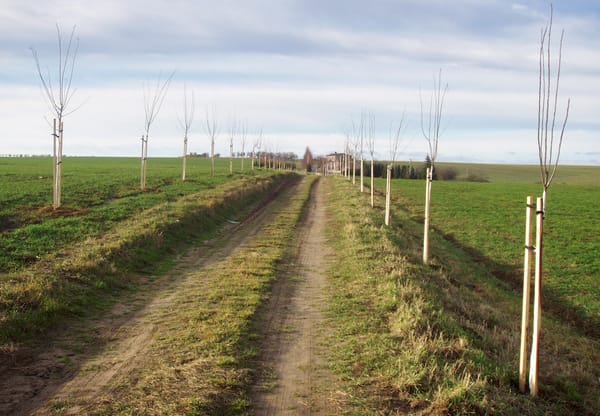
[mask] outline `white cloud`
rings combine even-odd
[[[66,120],[66,153],[136,155],[143,125],[142,82],[154,80],[160,71],[178,70],[164,106],[151,133],[150,150],[151,155],[179,155],[180,149],[176,112],[181,103],[183,81],[195,90],[200,113],[208,105],[216,105],[224,125],[231,113],[248,121],[251,128],[262,126],[272,140],[300,154],[308,143],[316,154],[342,149],[344,129],[352,116],[365,109],[376,114],[380,148],[387,149],[387,125],[406,109],[408,121],[407,135],[413,139],[407,152],[416,159],[422,159],[425,147],[419,132],[419,89],[426,100],[435,74],[440,67],[448,84],[445,142],[440,144],[440,158],[478,158],[497,161],[515,157],[507,147],[522,148],[522,156],[530,153],[526,140],[535,126],[537,95],[537,55],[539,28],[547,19],[546,5],[525,1],[509,4],[499,1],[460,0],[450,6],[444,1],[377,1],[366,7],[362,1],[263,1],[233,2],[110,0],[92,5],[68,0],[45,2],[4,0],[0,15],[4,23],[0,30],[0,111],[7,140],[2,140],[0,153],[37,153],[51,142],[42,116],[46,113],[28,46],[35,45],[40,51],[44,65],[52,66],[56,44],[55,21],[67,30],[76,23],[81,46],[74,82],[77,102],[90,101]],[[564,156],[583,163],[588,153],[599,152],[597,110],[600,106],[600,65],[597,14],[555,9],[555,25],[566,29],[561,99],[572,98],[572,109],[568,126],[569,143]],[[199,115],[192,132],[192,151],[202,152],[204,133]],[[222,138],[218,152],[227,153],[227,146]]]

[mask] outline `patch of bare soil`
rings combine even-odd
[[[299,231],[299,244],[296,264],[274,284],[273,292],[265,311],[263,327],[265,338],[259,362],[259,381],[253,389],[253,410],[256,415],[329,415],[341,413],[339,393],[335,387],[335,378],[328,370],[324,356],[327,325],[324,315],[327,305],[326,280],[325,272],[328,268],[333,254],[325,242],[326,212],[324,206],[325,190],[318,182],[312,192],[309,209]]]
[[[0,415],[72,415],[87,414],[93,410],[93,403],[99,398],[110,394],[111,386],[125,383],[133,372],[144,368],[147,351],[160,325],[160,317],[172,309],[172,301],[181,290],[185,291],[190,273],[222,259],[230,254],[256,232],[273,214],[274,206],[282,187],[291,184],[285,183],[262,205],[253,211],[249,217],[240,224],[227,223],[221,231],[222,237],[208,241],[202,246],[194,248],[178,260],[175,267],[165,275],[150,279],[141,279],[141,283],[148,284],[147,289],[115,305],[109,313],[93,322],[74,323],[69,327],[40,341],[38,346],[20,347],[10,351],[0,351]]]

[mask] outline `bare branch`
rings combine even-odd
[[[553,21],[553,9],[551,4],[549,24],[541,29],[539,56],[538,101],[537,140],[541,180],[545,193],[552,182],[557,170],[563,143],[565,130],[570,108],[570,99],[568,99],[564,118],[557,143],[555,135],[558,107],[558,95],[560,83],[562,60],[562,53],[564,38],[564,29],[561,34],[556,62],[556,72],[554,86],[552,84],[551,38]]]
[[[162,106],[170,83],[176,71],[174,71],[161,83],[162,71],[158,76],[155,87],[152,90],[148,84],[144,84],[144,99],[145,121],[145,131],[147,136],[151,126],[155,120]]]
[[[433,167],[437,158],[439,139],[441,134],[441,130],[444,102],[446,93],[448,89],[448,84],[446,83],[442,88],[442,71],[440,68],[437,79],[435,76],[433,82],[434,86],[429,103],[429,110],[427,116],[427,127],[425,127],[422,95],[420,92],[421,115],[421,131],[428,144],[428,154]]]

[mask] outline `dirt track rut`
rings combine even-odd
[[[332,254],[325,241],[326,211],[324,206],[325,196],[324,185],[318,182],[313,190],[308,212],[299,230],[297,263],[289,272],[288,278],[281,278],[275,286],[271,299],[267,307],[265,329],[266,335],[260,364],[262,376],[260,381],[254,390],[254,410],[256,415],[329,415],[338,413],[334,380],[327,368],[324,356],[325,324],[324,312],[327,306],[326,281],[326,273]]]

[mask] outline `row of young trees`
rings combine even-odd
[[[531,348],[529,356],[529,385],[530,394],[535,397],[538,393],[538,370],[541,324],[541,297],[543,269],[543,227],[547,209],[547,192],[557,172],[570,106],[570,99],[567,100],[563,119],[558,118],[559,109],[558,104],[564,34],[564,29],[560,37],[557,56],[553,62],[551,58],[552,47],[551,42],[553,18],[553,9],[551,4],[549,23],[541,29],[539,47],[538,107],[537,122],[537,146],[542,188],[542,194],[534,205],[532,196],[527,198],[527,209],[524,267],[520,360],[519,367],[519,385],[522,392],[527,390],[528,345],[531,338]],[[441,69],[434,80],[431,94],[428,105],[424,105],[423,99],[420,95],[421,113],[420,125],[422,134],[427,144],[427,161],[429,165],[424,176],[426,181],[423,250],[423,261],[426,265],[430,263],[429,242],[432,184],[436,174],[439,141],[442,130],[442,119],[448,84],[443,82]],[[373,206],[373,179],[375,175],[374,152],[373,146],[374,118],[371,113],[362,112],[358,123],[352,122],[352,131],[347,131],[344,155],[349,155],[352,161],[351,174],[345,169],[345,174],[355,185],[356,171],[356,160],[360,159],[360,192],[364,192],[363,167],[364,144],[366,140],[371,157],[371,206]],[[397,157],[406,117],[403,113],[398,123],[390,126],[390,162],[387,166],[385,224],[390,225],[390,203],[392,170]],[[530,316],[531,266],[535,253],[535,270],[532,331],[529,330]],[[537,213],[535,246],[532,240],[533,220],[534,213]],[[412,177],[413,173],[411,165],[404,173]]]
[[[61,205],[61,194],[64,118],[76,111],[79,107],[72,108],[72,100],[76,91],[72,84],[79,47],[79,38],[75,37],[76,27],[72,28],[69,36],[65,37],[57,23],[56,27],[58,44],[58,63],[56,73],[47,68],[43,69],[36,48],[30,47],[46,101],[54,116],[51,124],[53,141],[53,208],[58,209]],[[241,145],[241,171],[245,169],[244,163],[247,156],[252,158],[251,168],[255,169],[255,165],[261,166],[261,159],[264,166],[291,167],[290,154],[262,151],[263,141],[262,127],[251,143],[251,152],[245,151],[248,140],[248,122],[237,121],[234,116],[229,123],[229,145],[230,155],[229,172],[233,174],[234,143],[239,141]],[[161,73],[154,84],[143,83],[144,123],[144,132],[141,137],[141,148],[140,189],[145,191],[146,185],[149,141],[151,129],[162,107],[175,72],[171,72],[164,80]],[[189,91],[184,83],[183,100],[183,115],[178,117],[183,137],[182,180],[186,180],[189,137],[195,117],[195,97],[193,91]],[[205,131],[210,141],[210,175],[215,176],[215,143],[220,133],[220,127],[215,109],[206,109],[205,118]]]

